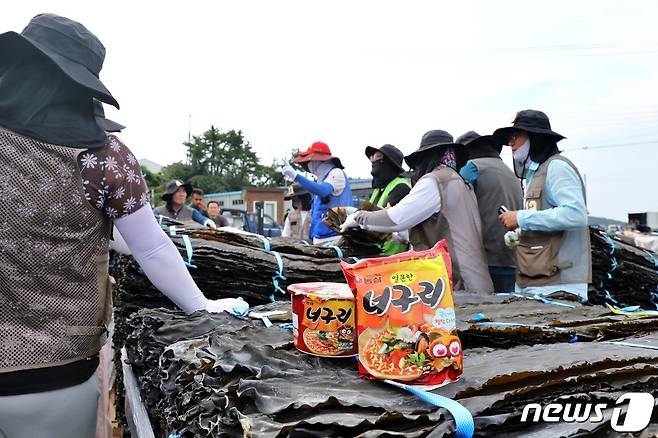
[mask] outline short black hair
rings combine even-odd
[[[217,204],[218,208],[219,207],[219,203],[217,201],[213,200],[209,201],[206,205],[206,207],[209,207],[211,203],[212,204]]]
[[[192,191],[192,195],[197,195],[204,196],[204,194],[203,190],[196,188],[195,187]]]

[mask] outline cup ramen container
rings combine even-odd
[[[348,357],[355,356],[358,352],[358,345],[356,335],[354,296],[348,285],[342,283],[318,282],[316,283],[301,283],[289,285],[287,289],[291,293],[292,309],[292,318],[294,342],[297,349],[308,354],[325,357]]]

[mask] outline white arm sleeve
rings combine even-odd
[[[135,212],[123,217],[113,220],[116,226],[136,260],[144,271],[153,285],[188,314],[198,310],[206,309],[208,301],[196,285],[189,273],[176,247],[156,222],[150,206],[146,205]]]
[[[439,211],[441,207],[441,201],[439,189],[435,181],[429,178],[425,178],[420,180],[402,200],[393,207],[386,209],[388,215],[392,222],[397,225],[394,227],[373,227],[366,225],[366,229],[381,232],[390,232],[407,230],[421,223]]]

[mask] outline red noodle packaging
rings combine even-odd
[[[452,282],[451,262],[445,241],[441,241],[431,249],[417,252],[411,251],[384,258],[365,259],[353,264],[340,262],[347,281],[355,296],[356,318],[360,375],[372,379],[388,379],[435,388],[459,379],[463,371],[463,351],[456,330]]]

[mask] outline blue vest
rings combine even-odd
[[[331,194],[324,199],[317,195],[314,195],[312,204],[311,215],[310,239],[318,238],[321,239],[338,235],[321,222],[328,208],[339,207],[352,206],[352,197],[351,186],[345,174],[346,185],[342,193],[338,196]],[[324,182],[329,174],[330,170],[321,181]],[[328,202],[323,202],[323,199]]]

